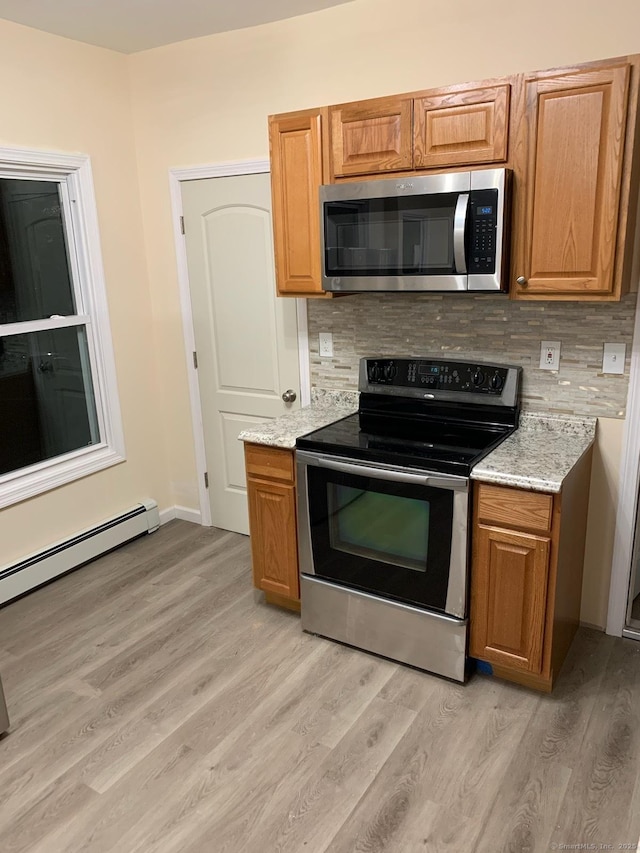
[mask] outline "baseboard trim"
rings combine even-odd
[[[586,621],[580,620],[579,623],[580,627],[582,627],[595,630],[600,632],[604,632],[606,630],[604,626],[591,623]]]
[[[172,507],[168,507],[160,511],[159,515],[160,519],[160,525],[163,525],[172,520],[178,519],[201,525],[202,521],[201,511],[177,505]]]
[[[92,527],[75,532],[63,540],[51,544],[10,564],[0,568],[0,603],[8,602],[56,578],[90,562],[141,535],[151,533],[158,529],[159,519],[157,504],[152,499],[145,499],[134,506],[126,509],[118,515],[104,519]]]

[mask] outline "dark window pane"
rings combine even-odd
[[[444,193],[431,196],[405,196],[330,202],[324,205],[325,247],[325,267],[327,276],[372,275],[420,275],[438,273],[447,274],[454,273],[453,228],[458,193]]]
[[[0,337],[0,475],[99,442],[99,432],[84,327],[79,326],[4,337]]]
[[[0,324],[47,318],[55,314],[67,316],[76,313],[62,215],[62,208],[59,186],[56,182],[0,179]]]

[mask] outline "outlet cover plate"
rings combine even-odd
[[[622,343],[604,343],[603,362],[603,373],[612,374],[624,374],[625,365],[626,345]]]
[[[559,370],[559,366],[561,345],[561,341],[541,341],[540,358],[539,368],[545,370],[550,370],[555,371]]]
[[[319,353],[320,357],[333,357],[333,344],[332,333],[329,332],[325,333],[320,332],[319,335]]]

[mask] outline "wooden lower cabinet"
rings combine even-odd
[[[546,494],[487,484],[476,484],[474,498],[474,527],[472,533],[471,598],[469,654],[473,657],[491,665],[494,675],[545,691],[551,690],[579,623],[591,460],[590,451],[579,462],[567,478],[560,494]]]
[[[560,494],[549,494],[478,482],[474,486],[472,545],[469,655],[492,666],[493,675],[544,691],[550,691],[563,663],[579,623],[591,463],[591,451],[586,452],[565,479]],[[295,451],[247,443],[245,453],[254,587],[264,591],[268,602],[299,610],[300,602],[296,512]]]
[[[254,586],[264,591],[268,601],[299,610],[299,587],[297,543],[294,451],[245,443],[245,458]]]
[[[542,654],[550,548],[550,538],[511,531],[479,524],[475,531],[477,558],[473,567],[477,574],[476,617],[473,654],[529,672],[541,673],[542,667]]]

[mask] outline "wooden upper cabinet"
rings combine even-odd
[[[389,97],[329,107],[332,163],[330,175],[337,177],[353,175],[391,172],[413,169],[412,112],[412,98]]]
[[[274,243],[277,291],[279,295],[292,296],[325,295],[321,283],[320,222],[318,190],[324,179],[323,156],[323,135],[327,120],[327,109],[323,108],[273,116],[269,118]]]
[[[507,149],[510,84],[431,93],[414,101],[414,168],[420,169],[479,164],[506,161]]]
[[[615,270],[620,207],[630,74],[630,64],[622,63],[611,67],[595,67],[556,74],[541,74],[528,77],[524,84],[524,114],[521,129],[523,136],[516,176],[519,189],[514,236],[514,298],[620,298],[620,282]],[[629,175],[624,190],[628,192]]]

